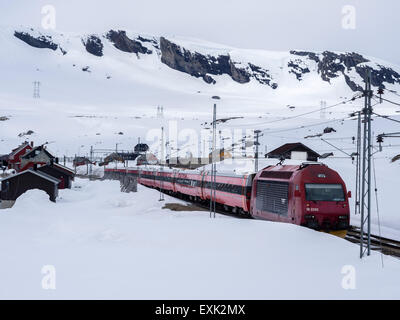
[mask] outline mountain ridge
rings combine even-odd
[[[280,78],[286,74],[293,77],[301,83],[308,74],[317,73],[323,81],[330,83],[335,79],[342,77],[347,86],[354,92],[362,90],[363,77],[368,69],[372,72],[372,86],[385,88],[400,85],[400,73],[391,66],[385,66],[374,58],[372,59],[355,52],[341,52],[326,51],[320,52],[297,50],[275,54],[280,55],[281,65],[276,67],[276,61],[270,61],[267,53],[265,58],[252,61],[251,57],[246,57],[246,52],[268,53],[268,51],[260,50],[238,49],[220,46],[214,51],[208,46],[200,50],[191,43],[164,37],[152,37],[129,33],[125,30],[111,30],[102,33],[85,35],[75,35],[81,39],[83,48],[89,53],[100,58],[103,57],[103,49],[105,42],[110,42],[117,50],[129,54],[134,54],[140,59],[140,55],[150,55],[157,54],[161,63],[176,71],[188,74],[196,78],[200,78],[209,85],[214,85],[218,82],[217,76],[226,75],[239,84],[244,84],[255,81],[274,90],[280,87]],[[14,28],[14,37],[30,46],[40,49],[60,50],[63,55],[68,55],[68,49],[64,47],[60,38],[65,35],[52,32],[53,36],[33,29]]]

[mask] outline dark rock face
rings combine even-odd
[[[289,54],[296,55],[306,57],[310,58],[309,59],[314,61],[318,63],[320,60],[317,54],[312,52],[298,51],[293,50],[289,52],[291,53]]]
[[[212,77],[208,75],[205,75],[202,77],[205,82],[209,84],[215,84],[216,82]]]
[[[51,36],[41,36],[36,38],[25,32],[21,32],[15,31],[14,34],[15,37],[23,41],[29,45],[36,48],[45,48],[49,49],[54,50],[54,51],[58,49],[58,45],[52,42],[52,40]]]
[[[215,83],[215,80],[209,75],[218,75],[227,74],[231,76],[234,81],[241,83],[246,83],[250,81],[250,76],[245,70],[237,68],[228,55],[221,55],[217,57],[211,56],[210,55],[206,56],[196,52],[193,53],[177,45],[162,37],[160,38],[161,58],[162,62],[171,68],[179,71],[184,72],[196,77],[201,78],[208,83]]]
[[[378,70],[362,64],[370,61],[357,53],[351,53],[339,54],[328,51],[323,52],[320,56],[312,52],[296,51],[291,51],[290,54],[305,57],[317,63],[318,71],[324,81],[330,82],[331,79],[338,77],[342,74],[343,75],[348,86],[354,91],[362,91],[363,89],[360,85],[356,84],[347,73],[353,70],[363,79],[365,77],[367,69],[371,71],[372,79],[372,85],[377,87],[381,86],[385,88],[384,83],[400,83],[400,74],[389,68],[380,65]]]
[[[134,53],[139,54],[137,53],[146,54],[152,54],[152,51],[143,46],[141,42],[133,40],[127,37],[126,32],[124,31],[119,30],[119,31],[110,30],[107,34],[107,38],[113,43],[116,48],[120,50],[125,52]],[[137,39],[143,42],[153,42],[154,40],[142,38],[141,36]]]
[[[253,64],[249,63],[249,69],[250,67],[252,77],[254,77],[259,83],[269,85],[272,89],[276,89],[278,86],[278,84],[271,81],[273,80],[269,73],[268,74],[268,70],[263,69],[260,67]]]
[[[250,82],[251,78],[256,79],[259,83],[267,85],[274,89],[278,87],[277,83],[273,82],[273,79],[267,70],[253,64],[249,63],[240,68],[237,65],[228,54],[216,56],[208,55],[204,55],[197,52],[192,52],[162,37],[160,38],[161,62],[173,69],[186,73],[198,78],[202,78],[206,83],[215,84],[216,82],[212,77],[212,75],[220,75],[227,74],[235,81],[242,84]]]
[[[86,40],[81,39],[87,51],[88,52],[94,55],[99,57],[103,56],[103,45],[101,41],[101,39],[94,35],[90,35]]]
[[[307,73],[310,73],[310,71],[308,67],[302,67],[301,65],[302,61],[298,59],[291,61],[288,63],[288,67],[292,69],[289,70],[289,73],[291,73],[295,74],[297,79],[300,81],[302,80],[302,76]]]
[[[358,74],[362,77],[365,77],[366,71],[366,70],[370,70],[371,72],[371,81],[372,85],[377,87],[382,86],[384,89],[385,87],[384,83],[394,84],[396,83],[400,84],[400,74],[393,70],[393,69],[385,67],[379,64],[380,70],[376,70],[368,66],[357,66],[355,69]]]

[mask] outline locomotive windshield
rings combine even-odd
[[[306,194],[306,200],[311,201],[345,201],[345,197],[342,185],[340,184],[305,184]]]

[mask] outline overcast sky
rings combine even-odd
[[[141,1],[129,0],[0,0],[0,25],[24,25],[40,27],[42,18],[41,10],[44,5],[53,5],[56,10],[56,30],[84,33],[96,31],[102,32],[110,28],[124,28],[135,31],[151,34],[192,37],[243,48],[275,50],[288,50],[293,49],[355,51],[386,60],[400,65],[400,42],[398,17],[400,12],[400,0],[240,0],[147,0]],[[342,10],[345,5],[355,6],[355,29],[343,29],[342,24],[343,15]]]

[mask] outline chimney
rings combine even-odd
[[[59,162],[59,158],[57,156],[55,159],[55,163],[58,164]]]
[[[32,140],[30,143],[31,148],[32,147],[34,146],[34,142]]]
[[[39,166],[35,163],[33,166],[33,170],[36,171],[37,171],[38,167]]]

